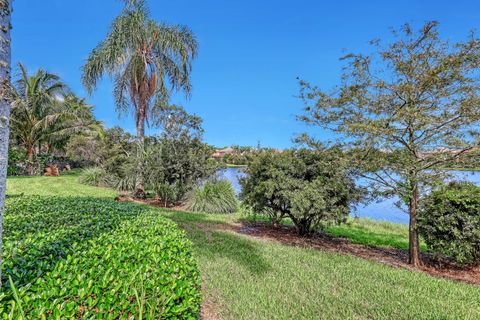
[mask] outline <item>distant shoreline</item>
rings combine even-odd
[[[222,164],[221,167],[226,168],[247,168],[248,166],[249,165],[243,164],[243,165],[227,164]]]

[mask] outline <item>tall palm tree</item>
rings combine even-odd
[[[49,129],[50,132],[46,133],[46,138],[43,142],[47,151],[51,152],[56,150],[63,151],[73,135],[80,134],[87,137],[91,137],[96,139],[103,136],[104,131],[103,124],[94,117],[93,110],[93,106],[89,105],[84,98],[80,98],[71,92],[62,97],[59,110],[63,115],[60,120],[55,122]]]
[[[10,106],[10,100],[8,95],[10,84],[11,56],[11,38],[10,34],[11,24],[12,0],[0,0],[0,289],[1,287],[2,243],[4,203],[6,187],[6,176],[8,164],[8,152],[9,130]]]
[[[161,110],[167,108],[170,95],[173,91],[183,90],[188,97],[191,90],[190,80],[191,62],[196,55],[198,44],[192,32],[186,27],[176,25],[172,26],[153,21],[150,17],[148,9],[144,0],[125,0],[126,5],[119,17],[115,19],[107,36],[91,53],[83,68],[83,84],[91,94],[95,88],[98,80],[107,75],[114,79],[114,94],[117,110],[123,112],[133,109],[135,117],[138,144],[135,192],[135,196],[141,198],[145,197],[143,182],[143,165],[140,159],[144,144],[145,124],[159,115]]]

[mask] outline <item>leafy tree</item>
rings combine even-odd
[[[427,22],[419,32],[414,32],[409,24],[394,33],[395,41],[385,47],[379,40],[371,41],[376,50],[372,55],[350,54],[343,58],[347,63],[343,71],[342,84],[332,92],[328,93],[304,81],[300,81],[302,98],[305,104],[305,113],[300,118],[308,123],[330,129],[338,133],[350,148],[357,148],[363,155],[358,154],[351,162],[358,174],[371,182],[371,189],[383,195],[398,195],[407,205],[410,218],[409,235],[409,249],[410,263],[416,266],[421,265],[417,225],[417,211],[421,194],[444,176],[443,168],[462,158],[473,148],[480,118],[479,76],[478,69],[480,61],[480,42],[473,34],[464,42],[452,44],[439,38],[436,22]],[[371,151],[378,155],[372,158]]]
[[[6,188],[6,179],[8,164],[8,152],[10,107],[11,102],[7,93],[9,92],[11,74],[11,33],[10,35],[11,25],[12,0],[0,0],[0,289],[2,285],[1,280],[2,258],[2,244],[4,204]]]
[[[268,214],[274,225],[278,225],[284,217],[289,217],[295,225],[300,235],[307,235],[317,230],[322,224],[343,222],[349,214],[351,205],[358,200],[359,194],[352,179],[348,176],[341,151],[337,149],[325,149],[317,152],[306,150],[293,150],[278,154],[271,152],[265,152],[259,155],[249,166],[247,170],[247,176],[241,180],[242,188],[242,197],[247,205],[252,206],[256,211]]]
[[[145,1],[141,0],[125,1],[126,5],[119,17],[116,18],[107,37],[92,51],[83,69],[83,84],[91,94],[94,89],[98,80],[106,74],[115,79],[114,93],[117,109],[121,112],[126,112],[130,107],[134,109],[138,143],[135,196],[145,198],[143,170],[141,158],[145,137],[145,123],[151,120],[155,121],[167,106],[170,95],[173,90],[182,90],[188,94],[191,89],[189,78],[191,67],[191,60],[195,57],[197,50],[197,42],[191,31],[183,26],[171,26],[153,21],[150,17]]]

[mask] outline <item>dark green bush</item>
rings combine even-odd
[[[267,214],[274,224],[278,224],[284,217],[289,217],[295,225],[300,235],[306,235],[315,231],[323,225],[330,223],[339,223],[345,220],[350,211],[350,205],[357,200],[359,194],[352,180],[347,174],[341,151],[336,149],[327,149],[316,152],[305,150],[297,150],[287,151],[280,154],[270,153],[260,154],[249,166],[247,170],[247,176],[240,181],[243,187],[242,196],[246,204],[250,205],[258,212]]]
[[[214,213],[233,213],[238,210],[239,204],[234,188],[229,181],[221,180],[216,181],[212,180],[213,181],[208,181],[203,184],[196,187],[191,193],[187,202],[187,208],[192,211]]]
[[[480,262],[480,188],[471,183],[461,182],[463,183],[455,182],[447,185],[438,190],[434,191],[425,198],[421,209],[419,213],[418,222],[419,231],[429,248],[435,252],[443,254],[452,258],[458,263],[462,265],[476,264]]]
[[[191,250],[191,244],[173,222],[158,215],[158,211],[137,205],[92,198],[68,198],[20,197],[8,199],[5,219],[3,281],[4,285],[0,294],[0,318],[19,319],[23,309],[26,319],[52,318],[57,319],[89,318],[106,319],[122,319],[139,318],[141,312],[146,319],[196,318],[199,312],[200,296],[200,278]],[[14,296],[8,278],[11,277],[18,292],[18,301]]]

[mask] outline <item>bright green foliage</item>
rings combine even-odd
[[[234,189],[229,181],[221,180],[216,181],[208,181],[194,189],[188,199],[187,208],[192,211],[198,212],[219,213],[233,213],[237,211],[239,207],[239,203]]]
[[[480,319],[480,287],[430,276],[426,273],[392,267],[364,259],[326,251],[281,244],[275,241],[267,241],[228,231],[232,223],[238,223],[239,216],[235,214],[227,215],[191,213],[153,208],[157,214],[172,219],[186,230],[188,238],[192,241],[199,268],[204,279],[203,296],[213,304],[220,319],[318,319],[418,319]],[[78,184],[75,176],[56,177],[16,177],[8,179],[8,194],[12,196],[22,194],[41,194],[45,196],[56,194],[90,197],[114,197],[115,191]],[[361,219],[357,223],[341,225],[345,235],[356,242],[377,245],[382,245],[391,235],[397,239],[400,247],[406,248],[408,227],[382,223],[373,225],[372,221]],[[372,242],[366,237],[351,238],[347,234],[349,226],[370,236],[372,240],[377,239],[381,242]]]
[[[18,319],[22,307],[27,319],[36,319],[42,316],[66,319],[76,318],[127,319],[133,315],[137,318],[155,319],[174,318],[194,318],[198,315],[200,300],[200,280],[195,261],[191,254],[191,244],[173,222],[159,216],[157,212],[146,207],[95,198],[85,198],[20,196],[8,199],[5,221],[5,236],[3,290],[0,296],[0,314],[3,319],[9,314]],[[15,299],[7,277],[12,277],[19,298]]]
[[[451,257],[457,262],[465,265],[469,264],[480,263],[480,187],[470,183],[461,183],[455,182],[433,192],[425,198],[425,201],[420,211],[419,220],[419,230],[428,246],[434,251]]]
[[[287,216],[293,221],[300,235],[305,235],[314,231],[323,224],[331,222],[343,223],[350,211],[350,205],[354,200],[356,192],[353,180],[348,177],[342,164],[340,151],[332,149],[315,152],[306,150],[290,151],[281,154],[267,153],[261,154],[247,169],[247,177],[242,180],[243,189],[242,195],[246,203],[253,206],[255,210],[269,215],[274,223],[278,223],[283,217]]]

